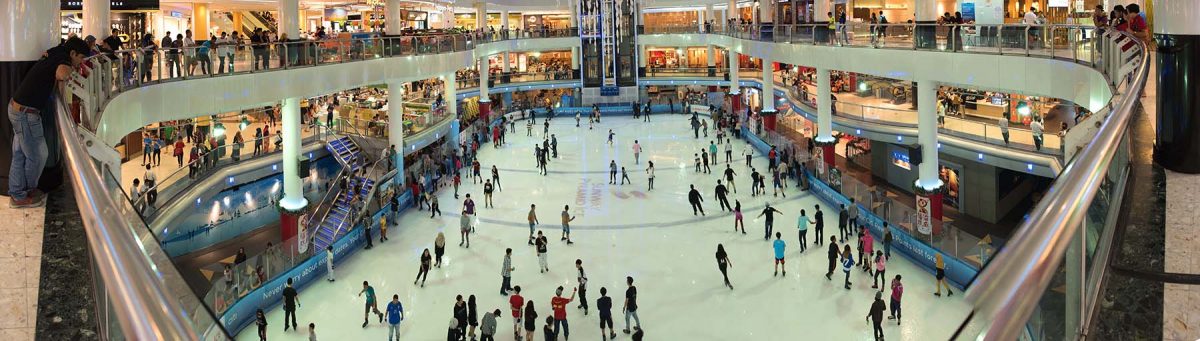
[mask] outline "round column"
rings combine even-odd
[[[194,35],[194,40],[197,41],[207,40],[211,39],[210,31],[211,27],[211,14],[207,3],[193,3],[192,6],[193,13],[192,14],[193,26],[192,30]],[[296,38],[295,36],[291,36],[292,40]]]
[[[280,201],[280,207],[290,210],[297,210],[302,209],[307,205],[307,201],[303,195],[301,179],[299,175],[298,163],[300,155],[301,144],[300,127],[300,109],[299,98],[287,98],[282,101],[281,109],[282,121],[282,153],[284,173],[284,196]]]
[[[763,121],[763,128],[769,131],[774,131],[776,122],[776,114],[774,84],[773,78],[774,66],[771,60],[763,59],[762,76],[762,109],[761,113]]]
[[[401,0],[387,0],[385,4],[385,11],[384,16],[385,24],[384,31],[386,35],[399,35],[403,27],[403,18],[401,15]]]
[[[921,161],[918,166],[918,179],[915,184],[917,217],[917,232],[928,234],[937,234],[940,230],[940,222],[942,218],[942,195],[943,183],[939,176],[938,143],[938,134],[936,106],[936,93],[939,86],[937,82],[926,80],[919,80],[917,85],[918,117],[918,139]]]
[[[715,60],[716,54],[716,50],[714,45],[708,45],[706,53],[707,71],[708,77],[716,77],[716,65]]]
[[[300,20],[299,15],[299,0],[279,0],[279,9],[278,24],[280,34],[287,34],[288,39],[298,39],[299,37]]]
[[[1200,24],[1195,13],[1200,13],[1200,0],[1155,0],[1152,4],[1154,8],[1154,38],[1159,46],[1156,54],[1157,72],[1157,130],[1154,157],[1155,162],[1172,171],[1194,174],[1200,173],[1200,86],[1197,82],[1200,78]]]
[[[818,167],[821,173],[825,173],[829,167],[835,165],[834,147],[838,141],[832,136],[832,119],[833,107],[830,74],[830,70],[817,67],[816,72],[817,95],[816,99],[818,115],[817,124],[817,134],[814,140],[821,149],[822,154],[821,163]]]
[[[649,57],[648,50],[648,46],[644,45],[639,45],[638,48],[639,52],[638,63],[638,77],[647,77],[648,67],[648,61]]]
[[[937,8],[937,2],[933,1],[919,0],[913,0],[913,7],[917,26],[914,31],[914,38],[916,47],[920,49],[931,49],[936,48],[936,26],[931,24],[936,24],[939,14]],[[895,22],[905,22],[897,19]]]
[[[488,90],[489,74],[489,64],[487,56],[483,56],[478,60],[479,78],[479,96],[478,105],[480,118],[485,122],[489,122],[489,118],[491,111],[491,103]]]
[[[40,57],[42,52],[58,44],[61,24],[59,1],[0,0],[0,100],[6,106],[29,69]],[[7,119],[0,119],[0,193],[8,196],[9,172],[11,163],[13,131],[11,122]],[[44,171],[39,184],[45,192],[61,183],[61,177],[55,180],[53,174],[60,174],[61,170],[52,170]],[[96,39],[102,39],[109,34],[103,34]]]
[[[726,19],[726,25],[730,24],[730,19],[736,19],[740,17],[737,11],[737,4],[736,0],[729,0],[727,4]]]
[[[742,102],[742,95],[740,91],[740,86],[737,72],[739,61],[737,52],[732,50],[728,50],[728,55],[727,62],[729,66],[728,77],[730,81],[729,85],[730,109],[730,113],[737,117],[741,117],[743,121],[749,123],[744,126],[748,128],[751,126],[748,121],[748,117],[743,115]]]
[[[111,35],[110,20],[111,0],[84,0],[82,7],[83,22],[82,33],[82,38],[90,35],[95,37],[99,41],[110,35]]]
[[[486,16],[487,12],[486,7],[487,4],[484,2],[478,2],[474,4],[476,12],[476,28],[482,31],[486,31],[487,22],[487,18]]]
[[[405,181],[404,172],[404,154],[409,151],[405,149],[403,119],[404,107],[403,102],[405,91],[403,86],[403,82],[387,82],[388,94],[388,140],[389,148],[394,147],[397,151],[394,156],[393,163],[398,171],[397,176],[393,177],[393,185],[402,187]]]

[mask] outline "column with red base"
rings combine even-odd
[[[774,82],[773,81],[774,63],[769,60],[764,58],[762,62],[762,91],[761,95],[762,103],[762,108],[761,112],[763,128],[768,131],[775,131],[777,110],[775,104]]]
[[[821,154],[820,162],[817,166],[818,174],[827,174],[828,170],[836,166],[835,153],[835,147],[837,143],[836,138],[818,135],[814,140],[815,145]]]
[[[920,162],[918,166],[918,179],[914,185],[916,194],[917,208],[917,231],[921,234],[937,235],[941,233],[942,209],[942,193],[945,186],[939,175],[938,136],[936,106],[936,90],[939,85],[934,81],[918,80],[916,97],[918,106],[918,140],[920,148]]]
[[[490,125],[491,104],[489,94],[489,72],[490,68],[487,56],[483,56],[478,60],[479,78],[479,117],[486,126]]]
[[[299,162],[301,145],[300,132],[300,109],[299,98],[287,98],[282,101],[281,110],[282,140],[283,196],[277,204],[281,214],[280,218],[281,240],[286,241],[298,235],[299,229],[299,217],[305,213],[308,206],[308,201],[304,196]],[[299,239],[300,243],[303,244],[303,239]]]

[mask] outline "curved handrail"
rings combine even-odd
[[[979,276],[966,297],[976,305],[971,319],[983,318],[990,324],[982,334],[984,340],[1015,340],[1022,333],[1040,298],[1054,276],[1070,243],[1080,228],[1088,211],[1088,206],[1099,191],[1109,167],[1127,130],[1148,75],[1148,61],[1145,44],[1127,33],[1121,32],[1124,37],[1133,42],[1141,53],[1135,69],[1128,72],[1132,77],[1124,97],[1116,104],[1096,135],[1057,178],[1046,194],[1029,215],[1029,219],[1020,226],[1003,251],[998,253]],[[1126,73],[1109,74],[1111,79],[1125,78]]]
[[[117,202],[110,193],[121,193],[121,188],[112,188],[104,181],[96,164],[92,162],[76,124],[68,115],[68,106],[58,100],[55,119],[59,134],[63,140],[61,147],[73,187],[77,193],[75,202],[79,209],[91,258],[109,296],[120,299],[109,300],[124,335],[130,339],[147,340],[200,340],[199,334],[190,323],[189,313],[171,293],[135,232],[142,224],[131,204]],[[69,98],[67,94],[57,98]]]

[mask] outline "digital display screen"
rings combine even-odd
[[[898,149],[891,152],[892,164],[900,168],[907,170],[911,170],[911,165],[909,156],[907,150]]]

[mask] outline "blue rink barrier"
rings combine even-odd
[[[309,285],[324,278],[327,271],[325,262],[327,251],[315,251],[312,256],[287,272],[270,280],[239,299],[221,314],[220,321],[231,334],[236,335],[254,322],[257,309],[269,310],[283,303],[282,292],[289,277],[293,280],[293,286],[298,290],[302,290]],[[335,265],[341,263],[365,246],[366,241],[363,237],[364,228],[357,226],[348,233],[337,240],[333,245],[334,261]],[[380,230],[378,224],[380,217],[391,212],[391,204],[387,203],[374,213],[370,221],[372,238],[376,238]],[[401,212],[412,205],[412,191],[404,191],[398,200]]]
[[[972,282],[978,274],[979,270],[959,259],[934,248],[909,235],[907,231],[889,226],[893,236],[892,251],[905,256],[932,274],[935,270],[935,254],[942,254],[948,283],[960,289],[964,289]],[[850,206],[850,200],[809,173],[807,177],[811,186],[809,192],[831,207]],[[869,210],[860,207],[860,216],[859,221],[865,223],[875,239],[882,243],[884,234],[883,227],[884,220]],[[765,155],[771,147],[747,128],[743,126],[742,133],[748,143]]]

